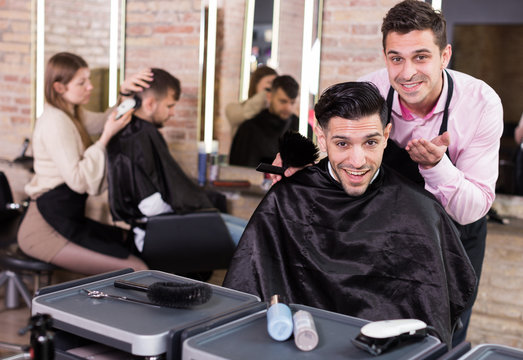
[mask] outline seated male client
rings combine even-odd
[[[141,105],[134,113],[131,122],[111,140],[107,148],[108,162],[109,202],[114,217],[134,225],[135,243],[140,252],[143,247],[144,231],[138,226],[137,221],[147,216],[151,216],[172,212],[182,214],[201,209],[213,207],[203,189],[197,186],[183,171],[171,154],[167,145],[158,129],[174,115],[174,108],[180,97],[181,89],[179,80],[163,69],[151,68],[153,78],[142,91],[133,95],[141,99]],[[222,218],[225,222],[233,240],[237,244],[246,224],[245,220],[221,213]]]
[[[279,138],[289,130],[299,131],[299,119],[294,113],[296,99],[298,95],[299,85],[291,76],[287,75],[275,77],[272,83],[271,90],[267,94],[267,98],[269,105],[268,109],[263,110],[253,118],[242,123],[233,139],[230,152],[230,164],[251,167],[256,167],[260,162],[271,163],[278,152],[279,144]],[[313,133],[309,127],[309,134]]]
[[[369,320],[412,318],[421,319],[436,329],[445,343],[450,344],[453,328],[461,313],[472,299],[477,282],[474,271],[461,243],[455,227],[442,206],[427,192],[413,185],[382,164],[382,158],[392,126],[386,125],[387,105],[375,86],[370,83],[349,82],[335,85],[325,90],[314,109],[319,123],[317,130],[319,146],[328,156],[315,165],[306,168],[274,185],[254,213],[237,248],[224,282],[224,286],[257,295],[266,301],[274,294],[281,294],[288,302],[304,304]]]

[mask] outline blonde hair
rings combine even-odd
[[[92,143],[88,133],[82,123],[83,118],[82,114],[82,110],[80,106],[76,104],[73,105],[73,112],[70,111],[69,104],[55,88],[53,84],[57,82],[66,86],[74,77],[79,69],[84,68],[88,68],[86,61],[78,55],[66,52],[61,52],[52,56],[48,61],[45,73],[44,90],[46,102],[51,105],[65,112],[73,122],[78,130],[85,148],[89,147]]]

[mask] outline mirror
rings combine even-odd
[[[216,51],[216,71],[214,113],[212,133],[213,138],[219,142],[219,154],[228,155],[233,136],[225,111],[227,104],[246,98],[253,59],[261,63],[274,67],[280,75],[291,75],[300,85],[300,94],[294,111],[300,118],[301,123],[300,128],[302,133],[306,133],[309,121],[314,119],[310,115],[318,93],[323,0],[307,0],[295,2],[277,0],[267,1],[244,0],[245,7],[240,10],[224,1],[219,3]],[[243,24],[244,33],[237,31],[239,23]],[[240,11],[244,14],[240,22]],[[263,43],[257,43],[261,38]],[[202,122],[201,127],[206,127]]]
[[[248,97],[250,77],[257,67],[265,65],[276,69],[278,66],[279,22],[280,0],[269,0],[264,2],[252,0],[247,0],[244,22],[244,27],[241,76],[240,81],[239,101],[245,101]]]
[[[125,0],[94,0],[87,2],[79,0],[37,0],[37,39],[36,60],[37,64],[36,75],[36,118],[40,115],[43,109],[43,83],[45,66],[49,58],[57,52],[66,51],[80,55],[86,60],[91,71],[91,78],[94,88],[92,92],[90,103],[85,107],[94,111],[102,111],[116,103],[118,83],[118,72],[123,74],[124,58],[124,37],[122,33],[125,27]]]

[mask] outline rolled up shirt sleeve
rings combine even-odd
[[[489,210],[495,198],[495,187],[498,176],[500,139],[503,131],[503,110],[498,96],[494,94],[490,99],[484,102],[482,112],[473,120],[477,123],[470,141],[464,146],[450,148],[454,165],[446,155],[442,159],[436,166],[430,169],[418,168],[425,181],[425,188],[437,198],[452,218],[461,224],[471,223],[483,217]],[[451,137],[451,141],[461,141]],[[459,116],[467,116],[463,112]],[[460,120],[457,116],[456,121]]]

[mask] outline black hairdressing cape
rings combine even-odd
[[[472,298],[476,285],[476,278],[472,267],[465,253],[454,225],[440,204],[428,193],[415,187],[388,168],[382,167],[378,177],[362,196],[350,197],[330,175],[327,167],[328,159],[324,159],[316,165],[307,168],[273,186],[254,213],[239,243],[224,282],[224,286],[257,295],[266,301],[274,294],[280,294],[290,303],[303,304],[370,320],[405,318],[417,318],[436,328],[445,343],[450,344],[452,327],[460,314]]]
[[[113,217],[130,223],[144,216],[138,208],[138,204],[145,198],[157,192],[161,194],[163,200],[171,206],[176,213],[186,213],[200,209],[213,207],[203,190],[196,185],[183,171],[171,155],[164,139],[161,134],[153,124],[134,116],[131,122],[111,140],[107,148],[108,163],[109,202]]]
[[[275,157],[279,150],[279,138],[288,130],[292,130],[297,131],[299,126],[299,120],[297,116],[293,114],[288,120],[282,120],[279,116],[272,114],[267,108],[258,114],[253,118],[244,122],[240,125],[236,134],[232,142],[229,159],[230,164],[234,165],[254,167],[258,166],[260,162],[271,163]]]

